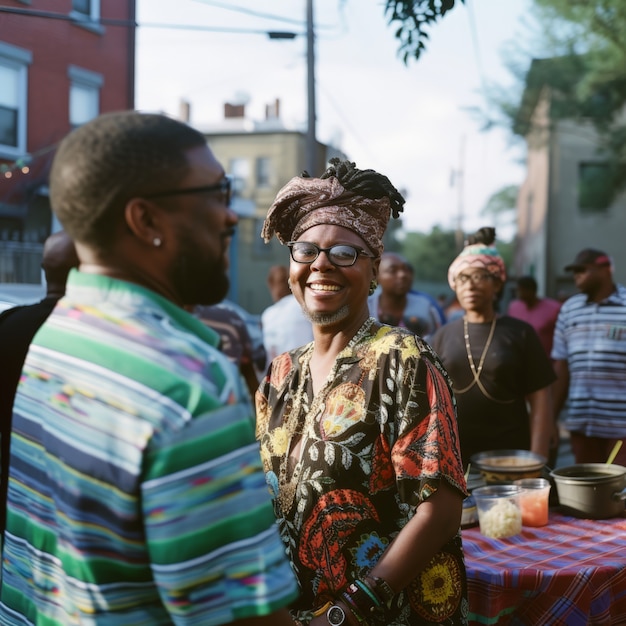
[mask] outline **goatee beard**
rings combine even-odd
[[[347,318],[349,315],[349,310],[347,305],[344,305],[337,311],[333,313],[320,313],[312,312],[305,308],[303,308],[303,312],[306,318],[313,324],[320,326],[327,326],[332,325]]]

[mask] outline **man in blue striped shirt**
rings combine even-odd
[[[626,438],[626,288],[614,282],[612,262],[609,256],[600,250],[588,248],[579,252],[574,261],[564,269],[573,272],[575,283],[580,292],[567,300],[560,310],[555,329],[552,357],[558,378],[554,388],[554,408],[557,417],[567,400],[567,415],[564,424],[570,435],[573,454],[577,463],[605,462],[616,441]],[[623,446],[615,460],[617,464],[626,465],[626,446]]]

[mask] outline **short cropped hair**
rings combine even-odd
[[[110,244],[126,203],[132,198],[166,189],[179,183],[189,170],[185,151],[207,144],[202,134],[185,124],[160,114],[149,114],[132,111],[123,111],[102,115],[71,132],[61,143],[54,158],[50,175],[50,193],[52,209],[71,238],[77,242],[88,244],[99,250],[106,249]]]
[[[517,279],[517,286],[520,288],[525,289],[529,291],[536,292],[538,288],[537,282],[533,276],[527,275],[528,276],[523,276]]]

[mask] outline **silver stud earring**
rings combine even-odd
[[[162,240],[158,237],[154,237],[153,242],[154,247],[160,247],[162,243]]]

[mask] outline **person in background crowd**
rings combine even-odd
[[[528,323],[535,329],[548,356],[551,354],[555,323],[561,306],[559,301],[546,297],[537,297],[538,286],[533,276],[521,276],[516,283],[516,298],[509,303],[507,314]]]
[[[529,323],[536,331],[547,355],[550,357],[552,348],[555,324],[561,306],[561,302],[547,297],[539,298],[537,294],[538,285],[533,276],[521,276],[516,282],[516,298],[509,303],[507,313],[511,316]],[[551,439],[551,445],[548,456],[548,467],[554,467],[557,461],[559,440]]]
[[[0,440],[1,444],[0,459],[0,534],[4,532],[6,511],[5,507],[8,479],[9,449],[13,403],[24,361],[33,337],[65,292],[67,278],[71,269],[78,266],[79,262],[73,242],[63,230],[49,236],[44,243],[42,255],[42,263],[46,284],[46,296],[40,301],[30,305],[12,307],[0,314],[0,354],[2,354],[2,374],[0,378]]]
[[[288,283],[289,275],[288,267],[281,265],[275,265],[270,267],[267,277],[267,285],[273,302],[276,303],[285,297],[290,295],[291,291]]]
[[[453,293],[451,297],[449,302],[444,309],[444,314],[447,322],[449,322],[459,318],[462,318],[465,312],[460,304],[456,293]]]
[[[192,314],[220,335],[220,348],[238,368],[245,381],[252,399],[259,385],[259,381],[254,364],[252,353],[252,341],[244,320],[237,312],[230,308],[218,305],[198,305],[190,308]]]
[[[284,266],[272,266],[268,274],[267,282],[274,304],[264,310],[261,316],[261,321],[264,345],[268,359],[268,363],[280,354],[305,344],[313,340],[313,334],[311,322],[306,318],[299,303],[290,291],[288,280],[288,269]]]
[[[466,467],[474,453],[499,449],[529,449],[547,458],[551,440],[558,441],[558,435],[552,421],[552,405],[550,387],[555,379],[554,371],[534,329],[527,323],[511,317],[496,315],[496,301],[506,281],[505,265],[495,245],[495,228],[485,227],[468,237],[467,245],[449,267],[448,280],[465,312],[464,317],[448,323],[436,332],[430,343],[442,361],[454,383],[453,389],[457,403],[460,442],[463,461]]]
[[[50,169],[51,208],[75,244],[81,268],[70,273],[65,294],[38,332],[27,355],[14,406],[6,525],[2,557],[0,624],[164,625],[228,624],[268,626],[293,624],[284,606],[294,600],[298,589],[280,543],[254,437],[253,411],[241,377],[232,363],[217,349],[218,335],[184,309],[187,305],[219,303],[228,290],[228,248],[238,217],[229,207],[230,182],[199,132],[167,116],[129,111],[105,114],[75,129],[60,144]]]
[[[405,200],[385,176],[371,170],[358,170],[353,162],[334,159],[321,178],[295,177],[280,190],[267,215],[261,234],[267,243],[274,235],[291,250],[290,280],[293,293],[313,324],[314,341],[274,359],[257,394],[257,434],[284,544],[301,586],[301,596],[292,611],[300,624],[447,625],[467,623],[466,577],[459,530],[463,498],[467,495],[459,450],[454,404],[447,376],[433,350],[417,335],[403,328],[383,325],[369,315],[367,297],[375,283],[385,229],[392,213],[397,218]]]
[[[626,288],[613,280],[613,267],[610,257],[601,250],[588,248],[580,251],[565,270],[573,273],[575,283],[580,293],[572,296],[563,303],[556,322],[552,354],[558,378],[555,387],[555,415],[557,419],[567,400],[567,408],[564,426],[570,432],[571,447],[576,463],[605,463],[616,441],[626,439]],[[626,446],[622,446],[613,463],[626,466]]]
[[[393,252],[386,252],[382,254],[378,274],[378,282],[380,289],[376,291],[369,297],[368,302],[370,314],[381,322],[387,324],[406,328],[426,339],[445,322],[444,315],[436,301],[429,295],[412,290],[414,272],[412,266],[400,254]]]

